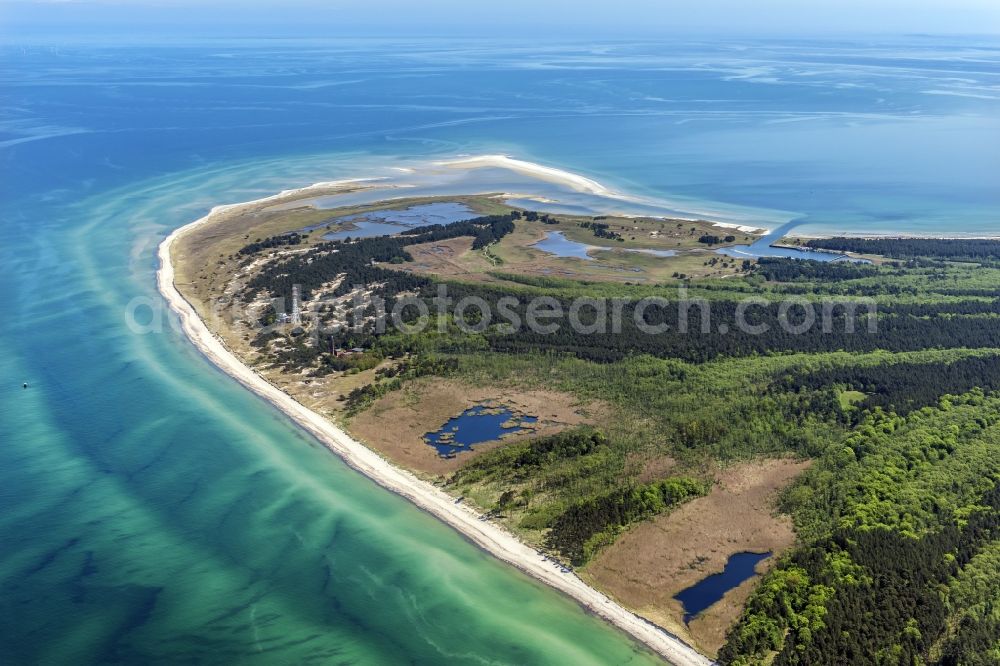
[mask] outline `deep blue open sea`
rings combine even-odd
[[[171,230],[202,215],[214,204],[255,198],[281,189],[464,154],[501,153],[577,172],[624,192],[670,202],[680,210],[741,211],[747,220],[804,220],[800,231],[1000,235],[1000,42],[917,38],[882,42],[655,42],[590,44],[504,41],[257,40],[119,45],[45,40],[0,45],[0,292],[5,298],[0,331],[0,664],[173,663],[645,663],[651,656],[565,599],[490,559],[450,530],[351,471],[274,411],[209,365],[165,320],[162,333],[138,334],[125,325],[129,308],[161,305],[154,283],[156,244]]]

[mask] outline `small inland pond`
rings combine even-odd
[[[524,431],[526,425],[537,423],[537,417],[519,414],[507,407],[480,404],[467,409],[457,416],[448,420],[439,430],[427,433],[424,437],[425,441],[436,449],[440,456],[450,458],[463,451],[470,451],[474,445],[499,439],[503,436]]]
[[[575,258],[590,261],[595,259],[589,253],[601,251],[609,252],[618,251],[646,254],[659,257],[671,257],[676,255],[676,251],[672,250],[649,248],[635,248],[591,245],[567,238],[562,231],[551,231],[546,233],[545,238],[532,244],[531,246],[549,254],[565,258]]]
[[[570,258],[576,258],[589,261],[594,259],[588,254],[592,250],[605,249],[599,247],[590,245],[566,238],[563,232],[557,231],[548,232],[544,239],[532,244],[532,246],[542,251],[559,257]]]
[[[693,585],[678,593],[674,598],[682,603],[684,610],[683,623],[687,624],[699,614],[723,598],[726,593],[754,575],[756,566],[761,561],[771,556],[770,552],[763,553],[742,552],[730,555],[723,572],[710,575]]]

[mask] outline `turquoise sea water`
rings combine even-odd
[[[979,234],[998,232],[998,44],[922,40],[895,43],[547,44],[509,42],[261,41],[169,43],[122,47],[62,42],[5,45],[0,130],[0,289],[7,299],[0,325],[0,636],[0,663],[644,663],[649,655],[565,599],[488,558],[445,527],[351,471],[275,412],[209,365],[172,326],[154,287],[155,246],[170,230],[200,216],[215,204],[249,199],[287,188],[466,153],[503,152],[583,173],[621,190],[690,210],[772,220],[806,217],[810,228]]]

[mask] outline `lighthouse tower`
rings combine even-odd
[[[292,299],[291,316],[290,320],[292,325],[301,325],[301,319],[300,289],[300,285],[294,284],[292,290]]]

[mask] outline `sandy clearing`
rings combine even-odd
[[[709,575],[723,570],[730,555],[743,551],[780,553],[792,545],[795,537],[790,518],[775,515],[775,502],[778,491],[809,467],[809,462],[791,459],[770,459],[732,465],[718,472],[715,486],[707,496],[690,501],[674,511],[637,526],[599,554],[586,568],[586,575],[618,600],[654,618],[657,623],[690,638],[700,648],[712,655],[722,646],[726,632],[740,612],[747,597],[758,579],[752,578],[733,590],[685,627],[682,622],[683,610],[674,595]],[[760,563],[758,573],[769,568],[776,558],[772,557]]]
[[[454,472],[462,465],[487,451],[531,437],[546,436],[591,421],[590,415],[603,412],[607,407],[595,403],[585,404],[568,394],[542,390],[513,390],[474,386],[452,380],[436,378],[420,378],[402,390],[389,393],[367,409],[351,419],[349,427],[357,439],[403,467],[426,475],[445,476]],[[424,434],[438,429],[444,422],[471,407],[486,402],[511,408],[517,413],[536,417],[538,422],[522,433],[508,435],[499,440],[477,444],[472,451],[461,453],[450,459],[440,457],[434,448],[422,439]]]

